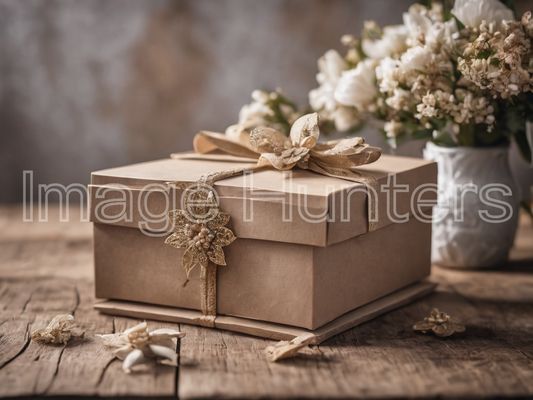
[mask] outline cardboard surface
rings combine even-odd
[[[302,244],[322,247],[340,242],[367,232],[367,200],[366,187],[361,184],[325,176],[307,170],[293,169],[289,179],[286,174],[276,170],[266,169],[246,176],[241,175],[215,182],[215,188],[219,197],[220,210],[231,214],[234,233],[240,238]],[[173,229],[165,215],[169,210],[181,208],[181,190],[167,187],[166,182],[177,181],[195,182],[202,174],[215,171],[220,171],[252,164],[231,161],[197,160],[182,158],[162,160],[93,172],[90,187],[91,221],[146,230],[153,232],[168,232]],[[396,193],[395,214],[412,214],[411,195],[416,188],[423,184],[436,184],[437,170],[436,163],[414,158],[383,155],[377,162],[356,169],[374,176],[382,187],[388,183],[390,174],[394,174],[397,185],[408,185],[409,191]],[[378,193],[378,206],[379,228],[392,224],[389,214],[393,207],[386,187]],[[422,196],[426,200],[434,200],[437,193],[429,191]],[[286,216],[291,221],[283,221],[282,215]]]
[[[412,218],[408,223],[390,225],[372,233],[323,248],[303,245],[246,239],[238,239],[225,249],[227,266],[218,266],[217,281],[217,301],[218,313],[314,329],[347,312],[428,276],[430,272],[430,251],[431,225]],[[94,224],[95,277],[96,297],[132,301],[200,310],[200,267],[196,266],[191,273],[189,282],[184,288],[185,272],[181,266],[182,250],[166,245],[162,237],[148,237],[138,230],[110,225]]]
[[[429,282],[419,282],[381,298],[339,317],[314,331],[285,325],[234,317],[218,316],[215,321],[215,328],[227,330],[275,340],[289,340],[306,333],[312,332],[315,336],[311,344],[318,344],[331,337],[394,309],[405,305],[430,293],[436,285]],[[122,301],[107,300],[95,303],[95,309],[107,314],[126,316],[197,325],[197,319],[201,317],[201,312],[183,309]]]

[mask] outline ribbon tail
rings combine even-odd
[[[249,171],[255,171],[270,166],[257,163],[259,164],[247,167],[242,167],[209,173],[205,174],[199,178],[198,183],[205,184],[203,185],[213,186],[216,181],[224,179]],[[197,183],[191,183],[192,185]]]
[[[205,174],[196,182],[175,181],[171,182],[164,182],[169,186],[179,189],[185,190],[192,186],[196,186],[199,184],[207,185],[212,187],[216,181],[224,179],[235,176],[247,171],[256,171],[271,166],[269,165],[261,165],[257,164],[251,166],[232,169]]]
[[[216,283],[217,275],[217,265],[210,261],[209,260],[207,267],[202,266],[200,275],[201,283],[201,301],[202,317],[196,319],[196,322],[201,326],[213,328],[215,327],[215,323],[217,308],[216,288],[217,282]]]
[[[368,211],[368,233],[372,232],[377,229],[378,222],[377,207],[377,199],[379,186],[377,181],[373,176],[357,171],[346,168],[340,168],[316,163],[311,157],[308,165],[308,169],[314,172],[324,175],[363,184],[367,186],[367,193],[368,199],[367,203]]]
[[[231,140],[224,134],[214,132],[202,131],[196,135],[193,141],[194,149],[196,153],[203,154],[218,150],[232,155],[249,158],[258,159],[260,155],[251,149],[241,144]]]

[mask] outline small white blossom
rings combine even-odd
[[[391,92],[397,88],[399,84],[399,78],[400,70],[398,67],[398,61],[393,59],[389,57],[385,57],[376,68],[376,77],[379,83],[379,90],[384,93]]]
[[[385,100],[386,104],[391,108],[397,111],[404,109],[408,104],[411,97],[411,93],[409,91],[397,88],[393,90],[393,95]]]
[[[477,38],[464,49],[463,58],[459,58],[458,68],[466,79],[473,83],[483,90],[488,90],[494,98],[506,99],[512,96],[516,96],[523,92],[528,92],[533,88],[532,76],[529,70],[533,58],[531,38],[527,33],[526,29],[530,21],[530,14],[526,13],[521,21],[504,21],[502,25],[502,31],[491,32],[484,22],[480,28],[481,32]],[[487,57],[483,55],[491,54]]]
[[[417,46],[409,49],[401,56],[401,66],[402,70],[407,71],[414,70],[421,71],[425,71],[433,58],[432,53],[429,48]]]
[[[357,111],[354,107],[339,106],[335,111],[333,116],[333,120],[335,125],[336,130],[340,132],[345,132],[347,131],[358,123],[359,123],[360,119],[359,113]]]
[[[478,28],[484,20],[488,25],[493,24],[497,29],[504,20],[514,20],[514,13],[504,4],[498,0],[455,0],[454,6],[451,11],[454,16],[466,26]]]
[[[344,106],[336,100],[334,94],[343,72],[348,69],[348,65],[336,50],[329,50],[318,62],[319,73],[317,75],[317,80],[321,87],[314,89],[309,92],[309,101],[312,108],[319,113],[320,117],[325,120],[333,121],[337,130],[342,132],[347,130],[353,126],[358,122],[359,115],[356,110]]]
[[[420,4],[416,3],[411,5],[407,13],[403,13],[403,22],[407,30],[410,37],[413,38],[417,37],[420,33],[425,34],[432,27],[433,22],[429,15],[426,7]]]
[[[365,59],[359,63],[355,69],[343,72],[335,90],[334,95],[335,100],[339,103],[346,106],[354,106],[361,110],[366,110],[378,92],[375,82],[375,61],[371,59]]]
[[[324,56],[319,59],[318,64],[319,72],[317,75],[317,80],[321,87],[312,90],[309,94],[309,99],[311,107],[317,111],[323,111],[323,116],[327,119],[331,119],[338,105],[334,97],[334,92],[338,82],[341,77],[343,71],[347,70],[348,66],[336,50],[329,50]]]
[[[365,39],[362,40],[361,44],[363,52],[369,57],[377,60],[397,54],[402,53],[406,48],[407,28],[403,25],[392,25],[384,28],[382,38],[377,40]]]
[[[399,122],[392,120],[393,121],[386,122],[384,125],[384,129],[388,138],[395,138],[402,132],[403,128],[403,124]]]
[[[149,332],[145,321],[121,333],[114,334],[98,335],[103,338],[105,345],[115,348],[114,354],[118,358],[123,361],[122,370],[127,373],[130,373],[133,366],[148,362],[148,358],[155,358],[167,360],[172,365],[177,365],[176,343],[176,339],[184,337],[187,334],[171,329],[160,329]]]

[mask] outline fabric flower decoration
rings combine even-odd
[[[148,358],[161,358],[170,361],[170,364],[176,366],[177,364],[176,344],[175,339],[182,338],[187,334],[171,329],[160,329],[150,332],[148,331],[146,321],[121,333],[105,335],[100,335],[104,340],[105,345],[117,348],[114,352],[115,356],[123,361],[122,370],[127,373],[130,373],[133,366],[148,362]]]
[[[216,209],[216,217],[206,222],[197,219],[195,224],[194,219],[187,209],[185,210],[172,210],[167,215],[174,226],[177,230],[170,236],[166,239],[165,243],[176,248],[186,248],[182,258],[182,265],[186,272],[188,281],[190,272],[198,262],[203,268],[207,268],[209,260],[217,265],[226,265],[224,253],[222,248],[232,243],[236,238],[231,230],[224,226],[230,221],[230,214],[221,212]]]
[[[431,311],[430,317],[425,317],[423,321],[418,322],[413,328],[416,331],[421,331],[425,333],[427,331],[433,331],[437,336],[442,337],[450,336],[456,332],[460,333],[465,331],[466,327],[462,324],[460,319],[455,317],[451,317],[444,312],[439,312],[438,308]]]
[[[299,118],[292,126],[289,137],[271,128],[260,127],[251,132],[250,139],[250,146],[252,150],[260,154],[258,166],[271,166],[279,170],[290,170],[296,165],[303,169],[314,169],[309,165],[310,160],[324,168],[348,168],[374,162],[381,156],[381,150],[364,143],[364,139],[359,137],[317,144],[320,133],[318,113],[312,113]]]
[[[65,344],[72,338],[82,338],[85,333],[76,328],[76,324],[74,322],[74,316],[67,314],[55,316],[46,328],[38,329],[31,334],[31,340],[40,344]]]

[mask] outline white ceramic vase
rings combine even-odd
[[[438,162],[438,175],[439,203],[433,210],[434,219],[432,237],[432,262],[440,266],[460,268],[486,268],[500,266],[507,262],[509,251],[513,245],[519,217],[519,189],[511,173],[508,160],[508,145],[488,148],[456,147],[442,147],[428,142],[424,151],[424,158]]]

